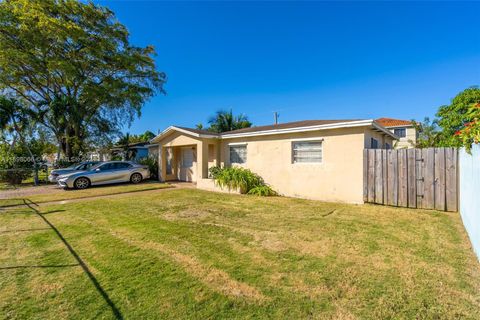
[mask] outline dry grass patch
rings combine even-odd
[[[328,203],[286,198],[262,198],[214,193],[186,189],[165,191],[154,195],[140,194],[41,207],[45,216],[61,233],[86,264],[111,301],[125,318],[275,318],[362,319],[366,318],[479,319],[480,267],[471,249],[458,214],[366,205],[360,206]],[[112,318],[112,309],[79,267],[57,268],[0,270],[0,301],[0,318],[56,318],[59,311],[64,318]],[[74,260],[59,240],[48,230],[10,232],[15,228],[30,229],[41,228],[42,222],[24,208],[0,214],[0,245],[7,249],[0,253],[0,266],[29,263],[46,264],[71,264]]]

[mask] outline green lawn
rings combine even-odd
[[[384,207],[345,205],[276,197],[268,198],[213,193],[191,189],[178,189],[146,194],[141,193],[108,199],[87,200],[63,205],[46,205],[36,208],[12,208],[0,213],[0,319],[78,319],[107,318],[146,319],[266,318],[403,319],[480,319],[480,267],[472,252],[458,214]]]

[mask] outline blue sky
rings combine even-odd
[[[426,116],[433,116],[440,105],[446,104],[460,91],[470,86],[480,84],[480,26],[478,22],[480,3],[418,2],[174,2],[149,1],[98,1],[114,10],[120,22],[126,25],[131,34],[131,42],[137,45],[154,45],[157,51],[157,68],[168,73],[167,95],[158,95],[146,104],[139,119],[123,131],[138,133],[148,130],[156,132],[172,125],[193,126],[198,123],[206,124],[209,117],[219,109],[233,109],[234,113],[245,113],[255,125],[272,124],[274,110],[279,112],[281,122],[309,119],[369,119],[383,116],[406,119],[422,119]]]

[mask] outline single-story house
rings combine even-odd
[[[363,203],[363,149],[368,148],[389,148],[397,138],[393,133],[372,120],[308,120],[302,121],[247,128],[217,134],[208,131],[175,126],[170,126],[149,142],[158,146],[159,176],[161,181],[177,180],[195,182],[198,188],[210,190],[219,189],[209,177],[209,168],[213,166],[242,166],[251,170],[259,175],[274,189],[282,195],[303,198],[354,203]]]
[[[381,118],[374,120],[379,124],[392,132],[399,138],[394,147],[395,149],[410,148],[414,148],[417,138],[417,134],[416,130],[411,121],[398,119],[388,118]]]

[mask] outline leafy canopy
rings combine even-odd
[[[417,137],[415,143],[415,148],[423,148],[436,147],[440,138],[440,131],[437,124],[438,119],[431,121],[427,116],[423,122],[418,122],[413,119],[412,123],[417,133]]]
[[[469,153],[473,144],[477,144],[480,143],[480,103],[472,103],[469,108],[467,115],[470,121],[465,124],[464,127],[455,133],[455,136],[466,149]]]
[[[480,115],[475,111],[474,106],[480,103],[480,89],[477,87],[471,87],[459,93],[452,101],[450,105],[445,105],[440,107],[437,113],[438,120],[438,124],[442,130],[438,140],[438,146],[443,146],[447,147],[449,146],[458,147],[465,146],[472,142],[472,141],[467,138],[466,140],[459,138],[459,132],[465,129],[467,124],[471,124]]]
[[[84,148],[82,144],[85,139],[113,132],[124,125],[131,123],[134,117],[140,114],[142,105],[158,91],[163,92],[163,85],[166,80],[166,74],[156,71],[153,57],[155,53],[153,46],[139,47],[131,45],[128,40],[129,34],[126,28],[116,20],[113,12],[106,8],[91,3],[84,3],[72,0],[5,0],[0,3],[0,90],[9,94],[14,94],[27,102],[39,121],[51,130],[62,145],[64,152],[79,152]],[[73,149],[72,144],[77,145],[77,150]]]

